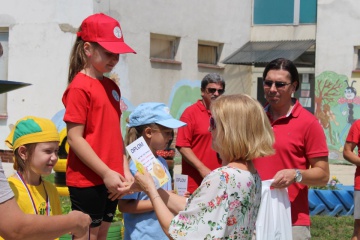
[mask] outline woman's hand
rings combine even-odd
[[[143,191],[148,195],[151,190],[156,190],[155,184],[153,178],[149,172],[145,169],[143,170],[143,174],[139,172],[138,171],[135,175],[136,184],[137,183],[140,188],[141,186],[142,191]]]
[[[135,178],[134,180],[134,177],[130,171],[130,169],[124,169],[124,176],[127,182],[131,183],[134,182]]]

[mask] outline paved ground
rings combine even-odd
[[[353,185],[353,182],[355,170],[356,167],[352,165],[338,165],[330,164],[330,177],[336,176],[343,185]],[[3,166],[5,171],[5,175],[8,177],[9,176],[13,173],[13,164],[11,163],[2,163]],[[175,165],[174,172],[175,173],[181,173],[181,165]]]
[[[354,177],[355,169],[356,167],[352,165],[338,165],[330,164],[330,178],[334,176],[336,176],[343,185],[353,185],[354,183]],[[181,165],[175,165],[174,172],[175,173],[181,173]]]

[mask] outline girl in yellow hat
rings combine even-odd
[[[16,171],[14,175],[9,177],[8,180],[15,195],[15,198],[19,206],[24,213],[42,215],[58,215],[62,214],[59,196],[55,187],[52,183],[42,179],[42,176],[46,176],[50,174],[54,166],[58,160],[58,152],[60,139],[55,124],[49,119],[27,116],[18,121],[5,141],[9,148],[14,150],[14,168]]]

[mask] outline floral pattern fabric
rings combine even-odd
[[[198,189],[192,194],[187,203],[185,209],[172,219],[169,230],[169,234],[175,239],[252,239],[261,200],[261,179],[257,173],[253,174],[247,171],[225,166],[214,170],[209,175],[205,177]]]

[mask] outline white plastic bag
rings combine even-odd
[[[256,240],[292,240],[292,232],[291,209],[290,201],[289,201],[287,188],[283,189],[269,189],[274,179],[262,181],[262,196],[261,203],[256,223]]]

